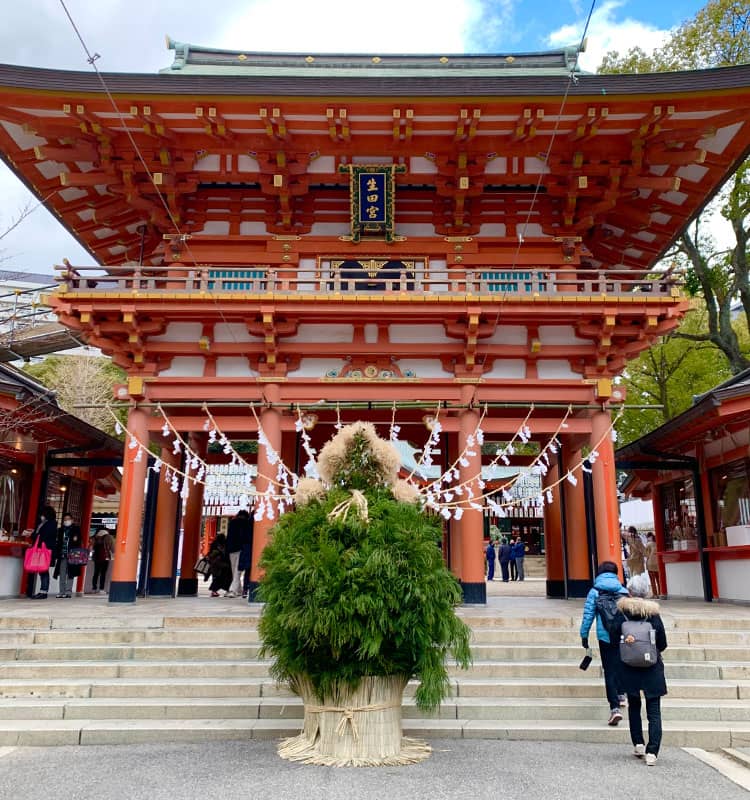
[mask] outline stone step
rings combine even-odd
[[[193,645],[226,644],[244,645],[260,644],[257,628],[244,629],[210,630],[149,629],[145,630],[81,630],[73,631],[65,630],[33,632],[31,641],[24,640],[24,643],[55,646],[72,645],[104,646],[117,645]],[[3,640],[0,636],[0,646],[4,646]]]
[[[96,629],[25,631],[0,631],[0,647],[37,644],[60,645],[172,644],[177,645],[204,644],[256,644],[260,641],[256,627],[244,629],[234,629],[202,630],[173,628],[104,630]],[[570,628],[551,629],[505,628],[475,628],[472,635],[473,642],[479,644],[535,644],[564,645],[578,640],[577,629],[572,632]],[[750,632],[738,631],[690,631],[674,629],[668,635],[670,647],[678,646],[743,646],[750,649]],[[597,642],[593,627],[590,636],[593,645]]]
[[[501,679],[515,677],[548,677],[569,680],[578,678],[581,674],[577,662],[573,663],[543,662],[526,660],[508,661],[487,660],[475,661],[469,670],[463,670],[454,664],[448,664],[447,669],[451,677],[458,678],[462,676]],[[704,662],[667,662],[664,667],[667,680],[674,678],[700,680],[712,680],[727,679],[734,680],[750,678],[750,665],[734,664],[730,665]],[[599,667],[594,674],[601,673]],[[747,674],[743,671],[747,665]]]
[[[0,719],[177,719],[302,719],[303,703],[296,697],[188,698],[135,698],[117,698],[0,700]],[[430,718],[439,719],[515,720],[530,719],[606,721],[609,711],[603,698],[550,699],[530,698],[476,698],[448,698]],[[750,722],[750,705],[745,701],[702,701],[667,698],[663,703],[662,714],[664,720],[703,721],[735,721]],[[424,718],[425,713],[416,707],[412,698],[405,698],[403,709],[404,719]]]
[[[0,698],[31,698],[41,700],[63,698],[250,698],[261,697],[289,698],[294,696],[287,688],[266,676],[209,677],[197,682],[189,677],[162,677],[142,678],[107,676],[96,677],[85,673],[75,678],[54,677],[34,679],[27,676],[0,681]],[[502,681],[464,677],[451,681],[452,697],[475,699],[517,698],[524,700],[536,698],[546,703],[562,699],[604,698],[603,679],[598,675],[580,673],[574,681],[555,678],[507,678]],[[669,699],[747,701],[750,697],[750,681],[695,681],[674,679],[669,682]],[[410,682],[405,691],[407,697],[414,693],[416,682]]]
[[[750,615],[738,609],[736,615],[732,615],[719,613],[715,614],[712,606],[710,616],[694,616],[696,617],[678,615],[673,618],[673,624],[676,629],[685,630],[702,630],[709,629],[713,631],[750,631]],[[662,607],[662,611],[667,610]]]
[[[723,748],[722,752],[738,764],[746,769],[750,770],[750,753],[745,752],[732,748]]]
[[[227,644],[223,643],[182,645],[166,644],[156,644],[130,645],[126,644],[94,645],[88,644],[38,644],[13,648],[0,646],[0,661],[74,661],[78,660],[95,661],[150,660],[169,661],[184,660],[189,661],[212,660],[218,661],[255,659],[259,657],[260,644]],[[472,650],[475,664],[486,661],[545,661],[562,662],[579,660],[582,654],[581,644],[483,644],[473,643]],[[680,662],[747,662],[750,666],[750,648],[737,646],[688,646],[669,647],[669,661]]]
[[[44,645],[20,648],[16,649],[16,660],[33,662],[42,661],[106,661],[178,661],[182,660],[199,661],[235,661],[258,659],[260,644],[246,645],[222,644],[216,643],[209,645],[146,645],[74,646],[70,645],[54,646]]]
[[[185,677],[205,679],[235,677],[267,677],[270,665],[268,660],[247,659],[237,660],[154,660],[79,660],[57,661],[52,660],[20,661],[4,660],[0,665],[0,680],[74,678],[134,678]],[[511,678],[553,678],[559,682],[580,679],[581,673],[576,662],[519,660],[476,660],[467,671],[450,662],[447,666],[449,676],[456,678],[480,678],[501,680]],[[750,680],[750,665],[737,662],[712,663],[708,662],[668,662],[665,666],[667,679],[714,680]],[[598,666],[588,672],[595,678],[601,673]]]
[[[137,720],[121,718],[101,720],[0,720],[0,746],[31,746],[109,744],[200,742],[224,739],[248,739],[275,738],[297,734],[300,729],[300,720],[274,719],[187,719]],[[403,730],[406,736],[421,736],[429,739],[460,738],[550,740],[629,744],[629,736],[626,726],[610,727],[605,724],[583,720],[455,720],[418,718],[404,720]],[[664,720],[664,746],[716,748],[725,747],[743,747],[750,734],[750,723],[733,722],[686,723]]]
[[[531,680],[517,679],[505,679],[501,682],[495,680],[464,677],[456,680],[456,689],[458,697],[504,697],[531,698],[536,697],[545,699],[591,697],[604,698],[603,678],[599,675],[592,675],[588,677],[563,681],[552,678],[538,678]],[[704,680],[700,681],[673,679],[668,684],[669,698],[716,700],[750,699],[750,681],[734,682],[719,680]]]

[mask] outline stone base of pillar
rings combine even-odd
[[[572,579],[568,581],[568,598],[585,598],[591,587],[591,583],[583,580]],[[560,580],[546,580],[546,595],[550,598],[564,598],[564,582]]]
[[[248,603],[257,603],[261,602],[258,596],[258,592],[259,582],[251,580],[248,583]]]
[[[136,603],[136,593],[137,585],[135,581],[111,581],[109,591],[109,602],[114,603]]]
[[[485,580],[480,583],[469,583],[461,581],[461,586],[463,594],[463,604],[480,604],[485,605],[487,601],[486,588],[486,584]]]
[[[198,592],[198,578],[182,578],[181,576],[178,582],[177,595],[180,596],[197,596]]]
[[[149,596],[157,596],[161,597],[168,596],[172,596],[174,592],[175,582],[174,578],[168,577],[149,577],[148,590]]]

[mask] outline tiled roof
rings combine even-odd
[[[221,96],[256,96],[465,97],[488,97],[559,96],[566,92],[570,96],[597,96],[639,94],[714,92],[747,87],[750,82],[750,65],[731,67],[670,73],[577,75],[569,88],[567,73],[558,75],[504,72],[480,77],[459,69],[439,75],[412,74],[408,75],[365,77],[361,73],[344,77],[308,72],[303,76],[271,74],[255,75],[190,74],[177,71],[166,74],[101,73],[112,94],[129,94]],[[102,85],[96,74],[89,72],[43,69],[0,64],[0,86],[25,90],[48,90],[71,93],[101,93]]]

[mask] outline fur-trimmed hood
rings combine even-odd
[[[646,618],[658,615],[660,610],[659,604],[655,601],[637,597],[632,597],[629,596],[618,599],[617,604],[618,608],[629,618],[639,617]]]

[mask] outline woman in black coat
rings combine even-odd
[[[45,545],[51,552],[52,563],[54,563],[57,553],[57,533],[56,516],[54,508],[48,505],[44,507],[41,513],[39,523],[32,537],[32,543],[39,539],[38,546]],[[47,599],[50,580],[49,570],[40,573],[40,592],[31,595],[33,599]],[[30,574],[28,579],[30,582],[30,591],[33,592],[33,588],[34,574]]]
[[[66,513],[63,517],[63,523],[57,534],[57,547],[56,551],[57,559],[53,576],[59,579],[58,598],[71,598],[71,580],[81,574],[81,566],[68,564],[68,556],[70,549],[82,547],[82,537],[80,527],[73,523],[73,519],[71,514]]]
[[[663,660],[661,654],[668,646],[664,625],[659,613],[659,604],[646,598],[650,591],[648,580],[645,573],[637,576],[627,584],[632,596],[620,598],[617,603],[619,612],[614,621],[616,637],[614,641],[619,641],[622,633],[622,624],[628,620],[647,620],[654,629],[656,648],[658,652],[656,663],[649,667],[635,667],[621,663],[621,686],[628,699],[628,711],[631,740],[634,746],[634,755],[640,758],[645,757],[647,766],[653,766],[656,762],[660,747],[662,735],[660,700],[667,692]],[[645,746],[641,718],[641,691],[645,695],[649,740]]]
[[[232,569],[226,545],[226,537],[222,534],[217,534],[211,546],[211,548],[207,556],[210,566],[210,574],[212,581],[210,586],[211,596],[215,597],[219,595],[219,590],[223,590],[228,594],[232,580]]]

